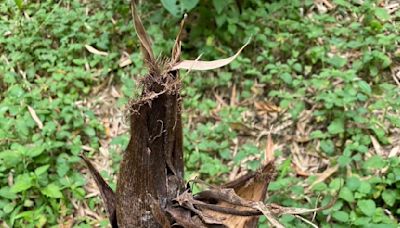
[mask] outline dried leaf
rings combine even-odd
[[[95,181],[100,191],[101,196],[105,205],[105,207],[109,215],[109,219],[111,224],[113,228],[118,227],[117,225],[116,210],[116,197],[114,192],[113,191],[99,173],[89,160],[83,155],[80,155],[81,158],[85,163],[87,167]]]
[[[150,40],[142,23],[140,18],[137,13],[136,8],[134,1],[131,2],[132,12],[132,16],[134,20],[135,28],[136,32],[141,44],[142,49],[142,53],[144,57],[144,59],[147,64],[154,65],[155,62],[153,53],[152,49],[152,45]]]
[[[279,107],[272,103],[268,102],[255,102],[254,104],[257,111],[266,112],[266,113],[279,112],[281,111]]]
[[[119,62],[119,67],[123,68],[124,67],[129,65],[133,63],[132,62],[130,58],[128,57],[123,57],[125,58],[121,58]]]
[[[187,17],[187,14],[185,14],[184,17],[181,22],[179,31],[176,38],[174,46],[172,50],[172,55],[171,53],[172,62],[170,63],[174,64],[179,61],[181,53],[181,37],[184,26],[185,21]]]
[[[254,208],[257,209],[262,212],[269,222],[275,227],[280,228],[284,228],[284,226],[280,223],[279,222],[272,214],[270,210],[261,202],[257,202],[255,203],[254,204]]]
[[[324,181],[328,178],[334,173],[338,170],[339,166],[340,165],[336,165],[334,166],[329,168],[325,170],[325,171],[318,175],[318,178],[306,189],[310,190],[317,184],[322,182]]]
[[[203,222],[199,219],[196,217],[191,217],[191,212],[182,208],[177,207],[171,208],[173,207],[168,207],[166,210],[176,222],[177,224],[175,225],[179,225],[186,228],[206,228],[207,226],[203,224]]]
[[[197,204],[205,204],[200,201],[195,200],[192,195],[189,191],[185,191],[175,199],[177,201],[179,205],[188,209],[200,217],[201,220],[206,224],[222,225],[223,223],[219,220],[213,216],[206,213],[204,213],[200,210],[196,209],[194,205]]]
[[[389,158],[392,157],[398,156],[398,155],[400,151],[400,146],[397,146],[393,148],[392,149],[389,154],[388,156]]]
[[[382,156],[384,156],[384,154],[382,150],[381,146],[378,141],[374,136],[370,135],[370,138],[373,146],[377,155]]]
[[[265,155],[265,159],[264,164],[266,164],[274,160],[274,144],[271,137],[271,134],[268,134],[267,144],[266,146]]]
[[[250,43],[250,38],[237,52],[236,54],[228,58],[211,61],[207,61],[189,60],[184,60],[178,63],[174,66],[173,66],[171,70],[185,69],[188,70],[209,70],[219,68],[224,66],[230,63],[237,58],[237,57],[246,46]]]
[[[251,214],[255,215],[253,204],[254,202],[263,201],[265,198],[267,188],[269,183],[274,178],[274,165],[272,162],[265,165],[258,171],[249,173],[220,187],[225,188],[232,188],[235,190],[225,189],[219,190],[219,192],[215,193],[218,197],[216,205],[222,208],[230,208],[231,211],[240,211],[248,216]],[[202,211],[216,218],[220,219],[228,227],[257,227],[258,218],[257,216],[247,217],[234,215],[234,213],[226,214],[226,212],[218,211],[210,209]],[[249,210],[250,206],[254,210]]]
[[[275,204],[271,204],[270,206],[273,211],[274,214],[281,215],[289,214],[293,215],[300,214],[304,214],[322,211],[330,208],[335,204],[337,200],[339,195],[336,195],[334,199],[326,205],[325,206],[312,209],[304,208],[285,207]]]
[[[106,52],[101,51],[89,45],[85,45],[85,48],[91,53],[96,55],[107,56],[108,56],[108,53]]]
[[[28,105],[29,106],[27,106],[30,113],[33,119],[38,126],[40,130],[41,129],[43,128],[43,124],[37,115],[35,111],[32,107]]]

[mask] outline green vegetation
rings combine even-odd
[[[229,56],[252,35],[252,42],[231,66],[218,71],[203,73],[182,73],[183,89],[186,179],[197,177],[216,184],[227,178],[232,171],[239,172],[238,168],[255,170],[260,166],[267,137],[261,137],[266,132],[271,132],[276,145],[277,178],[269,187],[269,201],[289,206],[314,208],[318,204],[325,205],[337,192],[340,198],[332,208],[317,214],[312,222],[324,227],[372,226],[397,227],[400,215],[400,112],[400,88],[397,84],[400,59],[399,30],[400,9],[394,10],[385,7],[384,1],[355,1],[332,0],[330,6],[318,6],[311,0],[285,0],[265,2],[261,0],[237,1],[183,1],[164,0],[159,1],[144,1],[141,6],[142,18],[154,42],[154,52],[164,54],[172,46],[182,12],[190,11],[183,46],[184,55],[193,58],[201,54],[203,59],[214,59]],[[110,82],[122,93],[116,102],[120,109],[139,93],[136,81],[144,73],[137,39],[134,33],[128,1],[61,1],[27,2],[6,0],[0,6],[0,221],[11,227],[46,227],[68,222],[74,213],[73,221],[76,227],[107,226],[108,220],[99,221],[91,216],[77,216],[74,204],[101,214],[98,197],[86,198],[84,168],[78,156],[82,151],[94,156],[100,147],[100,141],[107,138],[100,114],[91,109],[101,100],[96,100],[100,90]],[[111,184],[120,158],[120,147],[127,146],[127,134],[112,139],[110,150],[113,165],[108,173],[103,173]],[[280,221],[288,227],[308,227],[307,222],[292,216],[281,216]],[[124,67],[118,66],[124,51],[130,54],[131,65]],[[276,112],[256,104],[279,105],[280,113]],[[108,54],[92,53],[84,45],[89,45]],[[334,170],[320,182],[317,173],[328,174],[325,170]],[[260,222],[260,227],[267,227],[265,219]],[[312,215],[304,217],[311,222]],[[95,103],[88,106],[88,99]]]

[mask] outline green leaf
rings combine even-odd
[[[335,211],[332,213],[332,217],[336,220],[340,222],[347,222],[349,218],[349,216],[347,212],[343,211]]]
[[[341,6],[348,7],[352,7],[352,5],[346,0],[333,0],[334,3]]]
[[[331,155],[334,153],[334,149],[335,147],[333,142],[331,142],[333,141],[329,139],[327,140],[321,140],[320,145],[321,148],[326,154]]]
[[[11,202],[9,203],[2,208],[4,212],[8,214],[9,213],[11,213],[14,209],[16,205],[15,202]]]
[[[36,157],[40,155],[44,152],[45,148],[44,146],[36,146],[32,148],[28,148],[27,151],[27,156],[28,156],[32,158]]]
[[[25,173],[18,176],[17,176],[16,180],[14,184],[11,188],[11,191],[14,193],[16,193],[24,191],[32,187],[32,179],[28,173]]]
[[[343,133],[344,131],[344,122],[343,118],[336,118],[328,127],[328,129],[329,133],[334,134],[332,135]]]
[[[384,21],[385,21],[390,19],[390,15],[389,14],[385,8],[376,8],[374,12],[376,17],[381,20]]]
[[[0,189],[0,197],[2,197],[8,199],[14,199],[18,196],[13,192],[12,192],[10,187],[7,186]]]
[[[345,58],[343,58],[339,56],[336,55],[334,56],[329,59],[328,58],[328,63],[335,67],[340,68],[344,66],[347,62],[347,59]]]
[[[39,176],[47,171],[49,167],[49,165],[46,165],[36,168],[34,172],[36,176]]]
[[[195,7],[196,7],[199,1],[200,0],[180,0],[182,7],[184,10],[189,11]]]
[[[358,189],[361,183],[360,179],[359,178],[355,176],[350,176],[352,177],[347,178],[346,182],[346,186],[352,191],[354,191]]]
[[[390,207],[394,206],[395,202],[396,202],[396,198],[397,196],[396,191],[389,189],[385,189],[382,194],[382,198],[386,204],[390,206]]]
[[[21,155],[20,151],[16,150],[6,150],[0,153],[0,158],[2,166],[4,166],[8,168],[12,168],[20,164],[22,158]]]
[[[368,95],[370,95],[372,91],[370,85],[366,82],[362,80],[361,79],[358,84],[362,92]]]
[[[51,198],[62,198],[62,196],[63,196],[59,186],[53,183],[51,183],[43,189],[41,191],[43,194]]]
[[[345,165],[351,164],[349,163],[353,160],[348,156],[344,155],[340,155],[342,156],[339,156],[338,160],[338,164],[342,167],[347,166]]]
[[[290,74],[286,72],[284,74],[283,72],[280,76],[280,77],[285,83],[289,85],[291,84],[293,79],[292,78],[291,74]]]
[[[180,12],[179,7],[178,9],[177,1],[175,0],[161,0],[161,2],[164,8],[168,11],[174,16],[178,16]]]
[[[348,202],[354,202],[354,198],[353,193],[348,189],[350,188],[344,187],[343,187],[340,192],[339,197],[347,201]]]
[[[213,0],[212,2],[218,14],[220,14],[224,9],[227,5],[229,1],[225,0]]]
[[[22,10],[23,6],[23,0],[14,0],[14,1],[17,6],[19,10]]]
[[[357,205],[361,212],[368,216],[372,216],[374,215],[376,210],[376,206],[374,201],[370,199],[366,199],[368,200],[359,200],[357,203]]]
[[[369,194],[370,193],[372,188],[371,189],[371,185],[367,182],[361,182],[361,183],[358,189],[358,192],[366,194]]]
[[[386,165],[386,163],[382,157],[378,155],[375,155],[371,157],[365,162],[364,161],[363,168],[368,169],[381,169],[385,167]]]

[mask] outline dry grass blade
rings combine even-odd
[[[325,206],[312,209],[304,208],[285,207],[275,204],[271,204],[270,206],[273,211],[274,214],[282,215],[286,214],[290,214],[294,215],[311,213],[316,212],[322,211],[330,208],[335,204],[338,198],[338,194],[333,200],[326,205]]]
[[[184,60],[178,63],[174,66],[173,65],[172,70],[186,69],[187,70],[201,70],[199,71],[205,70],[209,70],[219,68],[224,66],[230,63],[238,57],[238,56],[245,47],[250,43],[250,38],[237,52],[236,54],[228,58],[211,61],[188,60]]]
[[[101,51],[89,45],[85,45],[85,48],[91,53],[96,55],[107,56],[108,56],[108,53],[106,52]]]
[[[31,114],[32,117],[36,124],[38,125],[39,129],[42,129],[43,128],[43,124],[37,115],[35,111],[31,106],[27,106],[30,114]]]
[[[179,61],[179,60],[181,53],[181,37],[185,22],[186,18],[187,18],[187,14],[185,14],[184,17],[181,22],[179,31],[175,41],[174,47],[173,47],[171,56],[172,60],[173,65],[174,64]]]
[[[309,192],[315,185],[324,181],[328,178],[339,169],[339,165],[336,165],[327,169],[322,173],[318,176],[318,178],[307,188]]]
[[[132,16],[134,20],[135,28],[137,34],[140,41],[142,47],[142,51],[144,58],[145,62],[151,65],[154,65],[155,61],[153,53],[150,39],[147,34],[142,23],[140,18],[137,13],[135,3],[134,1],[131,2],[132,12]]]
[[[262,212],[269,222],[275,227],[280,228],[284,228],[284,226],[274,217],[269,209],[261,202],[258,202],[254,203],[254,208]]]

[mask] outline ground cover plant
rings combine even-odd
[[[399,40],[398,33],[399,7],[396,1],[229,1],[178,1],[145,1],[140,5],[144,22],[155,44],[154,53],[166,53],[173,44],[182,12],[189,12],[188,27],[185,31],[183,51],[191,56],[202,54],[202,59],[214,59],[233,54],[249,37],[253,37],[251,44],[230,66],[215,72],[183,74],[184,120],[186,179],[200,178],[216,184],[233,179],[247,170],[257,170],[269,134],[274,138],[279,177],[269,186],[269,202],[277,202],[289,206],[313,208],[330,200],[329,196],[340,190],[338,201],[331,209],[300,219],[290,215],[281,217],[280,222],[287,226],[307,227],[309,221],[320,226],[397,226],[399,215],[399,111]],[[78,156],[83,151],[93,158],[109,183],[114,183],[122,150],[127,144],[126,124],[120,111],[129,99],[139,93],[136,82],[143,69],[127,1],[81,1],[39,2],[5,1],[0,6],[0,76],[0,206],[0,218],[4,226],[17,227],[65,225],[79,227],[108,226],[92,181],[85,184],[86,171]],[[260,227],[268,226],[265,221],[260,221]],[[318,195],[324,196],[324,202],[320,202]]]

